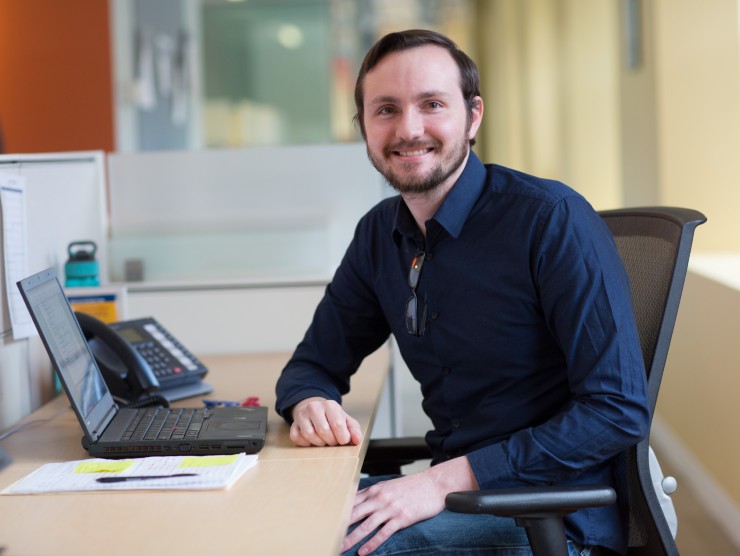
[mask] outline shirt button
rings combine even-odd
[[[444,367],[442,370],[443,374],[445,375],[449,375],[451,373],[451,369],[448,367]]]
[[[434,258],[433,257],[432,253],[426,253],[425,256],[425,260],[430,261]]]
[[[453,428],[457,429],[458,428],[459,428],[461,424],[459,420],[453,420],[451,424]]]
[[[438,317],[438,312],[434,311],[431,314],[431,318],[433,319],[437,319]]]

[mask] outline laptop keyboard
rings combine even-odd
[[[122,440],[193,440],[198,438],[204,419],[205,409],[152,408],[141,410],[122,436]]]

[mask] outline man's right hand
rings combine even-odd
[[[332,446],[352,444],[356,445],[360,444],[362,437],[361,427],[357,421],[346,413],[337,402],[319,397],[311,397],[298,402],[294,407],[292,411],[293,422],[290,431],[290,437],[294,444],[301,446]]]

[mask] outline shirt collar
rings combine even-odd
[[[474,152],[471,150],[464,170],[448,194],[433,218],[437,222],[454,238],[458,237],[471,211],[484,187],[486,175],[486,169]],[[414,237],[418,232],[414,220],[403,199],[399,196],[393,231],[394,239],[398,242],[401,236]]]

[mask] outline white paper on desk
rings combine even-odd
[[[38,334],[17,288],[16,282],[26,277],[28,273],[27,256],[27,233],[26,210],[25,176],[0,171],[0,205],[2,205],[3,245],[5,275],[7,298],[7,303],[14,339],[26,338]]]
[[[249,469],[257,463],[257,455],[242,454],[214,456],[172,456],[152,457],[121,460],[92,459],[46,464],[1,492],[0,494],[32,494],[108,490],[200,490],[225,489],[229,487]],[[195,476],[140,480],[111,483],[99,483],[96,479],[101,477],[148,476],[172,475],[177,473],[195,473]]]

